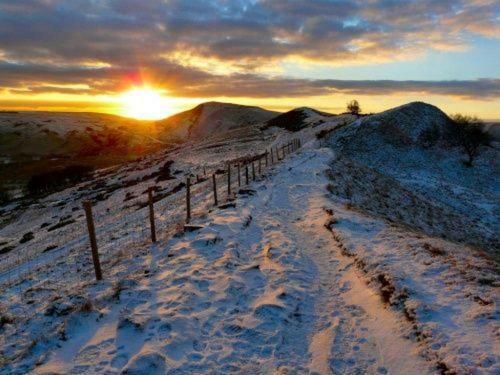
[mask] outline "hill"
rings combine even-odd
[[[105,167],[126,162],[151,153],[163,148],[176,145],[190,139],[217,135],[249,125],[257,124],[274,117],[277,113],[259,108],[225,103],[210,102],[201,104],[192,109],[175,115],[160,121],[140,121],[107,114],[89,113],[37,112],[0,112],[0,188],[11,190],[22,186],[33,174],[63,168],[69,165],[87,165],[94,168]]]
[[[333,115],[318,111],[314,109],[306,107],[300,107],[279,115],[267,121],[263,128],[277,127],[292,131],[298,131],[308,126],[314,126],[331,120]]]
[[[5,158],[12,157],[40,157],[48,155],[59,156],[85,154],[101,154],[115,152],[131,151],[138,146],[144,147],[148,145],[161,143],[151,137],[152,122],[140,121],[107,114],[89,113],[39,112],[20,112],[14,113],[0,112],[0,155]]]
[[[382,215],[394,221],[402,222],[425,231],[430,234],[483,246],[489,249],[497,249],[499,245],[496,235],[499,229],[499,219],[495,204],[498,192],[492,182],[492,176],[500,177],[499,173],[491,161],[498,160],[498,150],[493,147],[482,147],[473,167],[464,166],[465,153],[454,142],[454,125],[447,115],[435,106],[419,102],[415,102],[360,119],[331,133],[329,141],[337,156],[332,163],[332,191],[350,200],[352,204]]]
[[[41,112],[1,112],[0,117],[0,187],[9,190],[20,188],[33,174],[60,169],[70,165],[86,165],[93,168],[104,167],[125,162],[150,153],[164,147],[164,143],[155,138],[153,123],[124,118],[107,114],[87,113]]]
[[[195,138],[224,132],[241,127],[258,124],[274,117],[279,113],[257,107],[240,105],[228,103],[212,102],[208,102],[199,105],[192,109],[180,113],[163,120],[157,122],[156,126],[161,134],[170,134],[175,133],[178,137],[183,139],[190,138]]]

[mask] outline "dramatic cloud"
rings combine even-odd
[[[431,49],[444,50],[465,48],[470,35],[493,37],[500,35],[497,19],[500,12],[498,1],[476,0],[420,0],[416,1],[374,0],[367,1],[251,0],[153,0],[143,1],[121,0],[39,0],[0,0],[0,87],[16,92],[29,93],[57,92],[64,93],[113,93],[122,89],[124,84],[138,75],[150,77],[157,85],[167,88],[175,96],[289,96],[318,95],[334,92],[381,94],[403,91],[486,98],[499,97],[498,79],[468,81],[424,82],[310,80],[265,77],[262,73],[282,61],[293,60],[332,64],[388,61],[410,57]],[[227,67],[228,73],[225,77],[203,66],[203,61],[215,61]],[[201,63],[194,66],[181,57],[189,56]]]

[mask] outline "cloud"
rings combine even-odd
[[[491,100],[500,98],[500,79],[459,80],[441,81],[418,81],[370,80],[316,80],[276,78],[271,79],[255,75],[233,75],[229,77],[214,77],[192,87],[188,86],[181,87],[175,90],[177,95],[189,97],[208,97],[221,95],[231,97],[256,97],[260,98],[273,97],[301,97],[338,94],[361,95],[388,95],[404,93],[439,95],[460,97],[466,99],[476,99]]]
[[[337,80],[323,79],[319,80],[277,77],[273,78],[253,73],[223,75],[211,74],[199,69],[182,66],[172,62],[158,60],[142,71],[140,75],[153,77],[147,81],[155,81],[155,86],[168,90],[171,96],[205,98],[221,96],[266,98],[271,97],[300,97],[337,94],[368,95],[388,95],[400,93],[411,93],[454,96],[470,99],[479,99],[488,100],[500,98],[500,79],[457,80],[439,81],[351,80]],[[90,68],[59,67],[22,64],[0,63],[0,86],[13,87],[18,83],[22,84],[20,89],[10,89],[11,93],[26,94],[55,93],[72,94],[110,94],[123,89],[124,77],[129,77],[131,83],[136,79],[136,71],[114,67]]]
[[[434,49],[440,50],[463,49],[472,35],[496,37],[500,34],[497,21],[500,7],[496,0],[411,0],[403,2],[392,0],[317,0],[260,0],[151,0],[147,1],[115,0],[100,1],[88,0],[0,0],[0,88],[8,88],[15,92],[32,93],[55,92],[70,94],[93,94],[118,92],[138,75],[148,77],[175,95],[198,96],[284,96],[317,95],[336,92],[381,94],[405,91],[487,98],[498,97],[498,80],[492,79],[469,81],[351,81],[313,80],[264,77],[257,72],[270,70],[286,59],[335,64],[344,62],[391,61]],[[228,75],[222,76],[199,63],[195,67],[176,58],[189,55],[200,61],[219,61],[228,68]],[[83,85],[85,88],[68,88],[63,85]]]

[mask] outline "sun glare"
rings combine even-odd
[[[169,105],[168,99],[163,97],[160,92],[148,87],[143,87],[139,88],[134,88],[121,95],[122,111],[122,115],[128,117],[144,120],[157,120],[168,116],[172,110]]]

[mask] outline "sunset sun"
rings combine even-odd
[[[167,98],[163,97],[159,91],[149,87],[137,87],[125,92],[120,99],[122,106],[122,115],[128,117],[144,120],[157,120],[165,117],[169,115],[171,111]]]

